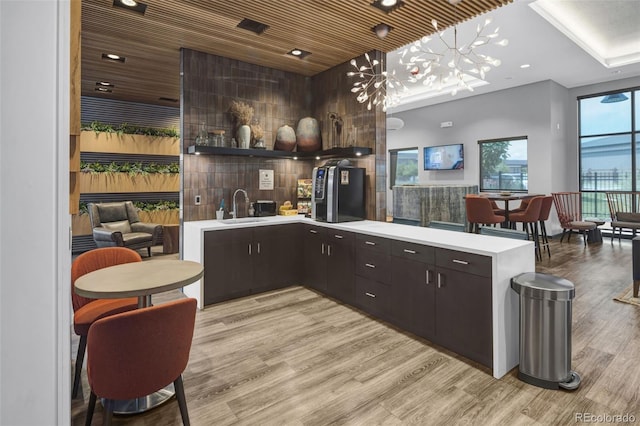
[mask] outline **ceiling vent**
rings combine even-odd
[[[269,27],[268,25],[246,18],[244,18],[236,27],[247,30],[255,33],[259,35],[265,32]]]

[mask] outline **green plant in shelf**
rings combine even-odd
[[[126,123],[121,124],[116,126],[98,121],[93,121],[90,123],[83,123],[81,129],[87,131],[93,131],[97,134],[102,133],[114,133],[119,135],[126,134],[141,135],[161,137],[169,137],[180,138],[179,133],[177,129],[173,128],[158,128],[137,126]]]
[[[91,163],[87,162],[81,162],[80,167],[81,172],[94,174],[101,173],[126,173],[130,176],[154,174],[177,174],[181,171],[178,163],[161,164],[153,163],[155,162],[144,164],[140,162],[130,163],[128,162],[120,164],[113,162],[106,165],[96,162]]]
[[[173,201],[159,200],[161,201],[134,201],[133,203],[137,210],[140,211],[150,212],[157,211],[167,211],[176,210],[180,207],[177,202]],[[88,202],[79,202],[79,215],[88,214]]]

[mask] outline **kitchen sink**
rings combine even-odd
[[[244,218],[239,218],[225,219],[219,222],[222,224],[224,224],[231,225],[229,224],[248,223],[261,222],[266,220],[265,218],[255,217],[242,217]]]

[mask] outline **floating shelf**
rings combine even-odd
[[[372,154],[372,149],[365,147],[331,148],[327,150],[312,152],[294,152],[263,149],[248,149],[192,145],[188,147],[188,154],[201,155],[232,155],[239,156],[262,157],[309,160],[343,157],[344,158],[353,158]]]

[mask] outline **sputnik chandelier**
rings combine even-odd
[[[356,59],[351,59],[350,64],[355,67],[357,71],[347,72],[348,77],[358,76],[360,80],[354,82],[351,92],[358,94],[356,98],[359,103],[363,103],[367,102],[367,109],[381,105],[383,111],[395,105],[399,102],[399,90],[408,91],[407,87],[395,76],[396,73],[394,69],[390,74],[386,71],[375,71],[384,69],[384,64],[376,59],[371,59],[368,53],[364,54],[367,64],[358,67]]]
[[[421,81],[424,85],[439,90],[450,89],[452,97],[460,90],[474,91],[468,80],[484,80],[487,72],[500,65],[501,61],[488,55],[479,53],[475,50],[489,45],[505,46],[509,43],[507,39],[497,40],[499,28],[490,33],[488,27],[492,20],[488,17],[483,24],[477,26],[475,36],[469,43],[458,45],[457,25],[453,25],[453,41],[447,41],[446,30],[439,31],[437,20],[433,19],[431,23],[435,33],[434,37],[426,36],[406,47],[400,54],[400,63],[408,72],[407,83],[415,84]],[[359,66],[356,60],[352,58],[351,63],[358,71],[346,74],[351,77],[357,76],[361,79],[355,82],[351,91],[358,94],[356,99],[361,103],[368,102],[367,107],[382,105],[383,111],[398,104],[401,97],[400,91],[408,91],[407,87],[395,74],[395,69],[390,75],[385,71],[382,63],[377,60],[371,60],[368,54],[364,54],[368,64]],[[455,7],[461,0],[447,0]],[[438,42],[438,46],[431,45]]]
[[[423,84],[430,87],[436,86],[439,91],[448,86],[452,87],[451,94],[455,96],[458,90],[474,90],[466,81],[469,77],[484,80],[487,72],[500,65],[501,61],[490,56],[476,52],[477,48],[488,45],[498,38],[499,27],[492,32],[487,31],[488,26],[492,21],[488,17],[482,25],[477,25],[475,38],[466,44],[458,45],[457,34],[457,26],[453,27],[453,44],[449,43],[445,38],[445,31],[438,32],[438,24],[436,20],[432,19],[432,25],[437,35],[436,40],[440,41],[440,49],[435,49],[430,46],[432,38],[427,36],[415,42],[401,52],[400,64],[405,66],[410,75],[408,81],[412,84],[422,80]],[[508,40],[503,39],[492,44],[503,46],[508,45]],[[408,53],[409,57],[405,62]]]

